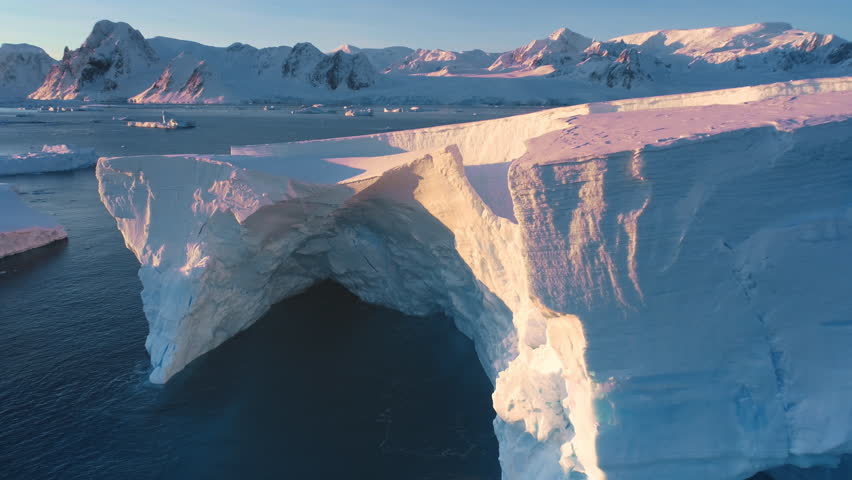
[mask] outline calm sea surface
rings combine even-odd
[[[92,169],[69,173],[0,177],[0,182],[16,184],[25,202],[56,217],[68,230],[70,240],[0,260],[0,478],[21,479],[277,478],[286,479],[499,479],[496,442],[492,429],[491,386],[478,364],[472,345],[445,317],[412,317],[361,302],[336,284],[325,284],[279,304],[254,326],[196,362],[163,387],[148,383],[149,364],[144,344],[147,328],[139,295],[138,265],[100,201]],[[99,111],[51,114],[0,109],[0,154],[38,150],[41,145],[67,143],[94,148],[103,156],[155,153],[227,153],[230,145],[336,137],[460,122],[524,113],[523,109],[444,108],[436,112],[346,118],[341,115],[289,115],[287,109],[267,113],[257,107],[186,107],[169,109],[175,116],[196,121],[199,128],[186,131],[130,129],[112,117],[154,120],[161,112],[153,108],[120,106]]]

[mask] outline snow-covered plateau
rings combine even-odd
[[[67,234],[62,226],[60,225],[50,216],[35,210],[26,205],[20,198],[12,185],[0,182],[0,237],[0,258],[43,246],[58,240],[67,239]]]
[[[834,35],[802,31],[784,23],[760,23],[743,26],[645,32],[599,41],[564,28],[508,52],[454,51],[405,47],[363,48],[345,44],[326,54],[307,41],[291,46],[259,48],[238,42],[224,48],[164,37],[148,38],[125,22],[98,21],[78,50],[67,49],[58,63],[33,46],[26,55],[19,54],[25,46],[0,47],[0,97],[28,97],[35,100],[126,101],[133,103],[216,103],[271,102],[345,104],[504,104],[559,105],[736,87],[815,77],[838,77],[852,74],[852,43]]]
[[[329,140],[233,147],[230,155],[184,155],[101,158],[96,170],[101,198],[139,262],[153,383],[165,382],[189,363],[250,326],[273,304],[325,279],[336,281],[365,300],[412,314],[445,313],[473,341],[484,371],[494,383],[495,427],[504,479],[677,480],[737,480],[781,466],[833,466],[852,449],[852,372],[848,357],[852,328],[848,275],[852,268],[852,76],[574,106],[488,121]]]
[[[83,148],[66,145],[44,145],[40,151],[23,154],[0,155],[0,175],[11,175],[65,171],[91,167],[96,164],[98,157],[93,148]]]

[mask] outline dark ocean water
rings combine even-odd
[[[99,200],[93,169],[68,173],[0,178],[0,182],[16,183],[23,198],[34,207],[54,215],[68,230],[70,240],[0,260],[0,478],[21,479],[278,478],[301,479],[493,479],[500,478],[490,396],[492,388],[479,365],[471,344],[445,317],[412,317],[361,302],[336,284],[324,284],[276,306],[257,324],[193,364],[163,387],[148,383],[149,364],[144,345],[147,328],[139,295],[138,264]],[[220,153],[226,144],[249,143],[236,131],[214,127],[226,122],[230,113],[223,110],[207,134],[194,137],[144,137],[151,132],[101,131],[98,123],[55,125],[0,126],[0,146],[70,142],[98,148],[102,154],[130,153],[181,152]],[[282,117],[300,128],[279,130],[279,140],[327,137],[369,132],[375,125],[330,119],[321,123]],[[416,117],[419,123],[453,123],[454,115]],[[276,129],[266,126],[262,136],[255,129],[248,140],[272,141]],[[205,137],[228,135],[213,142]]]

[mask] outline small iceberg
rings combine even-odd
[[[0,258],[43,246],[53,242],[67,238],[67,234],[63,227],[57,223],[54,218],[31,208],[24,202],[20,198],[12,185],[0,183],[0,209],[3,213],[0,217]]]
[[[183,129],[194,128],[195,126],[194,122],[188,121],[179,121],[173,117],[169,117],[164,110],[162,113],[162,121],[158,122],[150,122],[130,121],[126,122],[128,127],[146,128],[169,129]]]
[[[11,155],[0,155],[0,176],[7,175],[28,174],[65,171],[91,167],[96,164],[98,157],[93,148],[80,148],[70,145],[44,145],[40,152]]]
[[[345,116],[350,117],[354,117],[373,116],[374,114],[372,108],[366,108],[360,109],[352,108],[354,109],[349,109],[345,111]]]
[[[303,106],[291,111],[291,114],[315,114],[334,113],[338,112],[334,109],[330,109],[323,104],[314,104],[310,106]]]

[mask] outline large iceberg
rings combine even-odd
[[[852,332],[852,308],[846,279],[852,260],[852,77],[573,106],[495,120],[349,138],[231,148],[231,155],[142,156],[100,159],[97,170],[101,198],[139,261],[153,382],[164,382],[193,360],[254,323],[271,305],[324,279],[335,280],[365,300],[413,314],[445,312],[474,343],[483,368],[494,383],[495,424],[504,479],[588,478],[593,480],[740,479],[774,467],[831,465],[852,448],[852,370],[847,359]]]
[[[24,203],[10,184],[0,183],[0,258],[43,246],[58,240],[67,239],[67,234],[62,226],[57,223],[54,218],[31,208]]]

